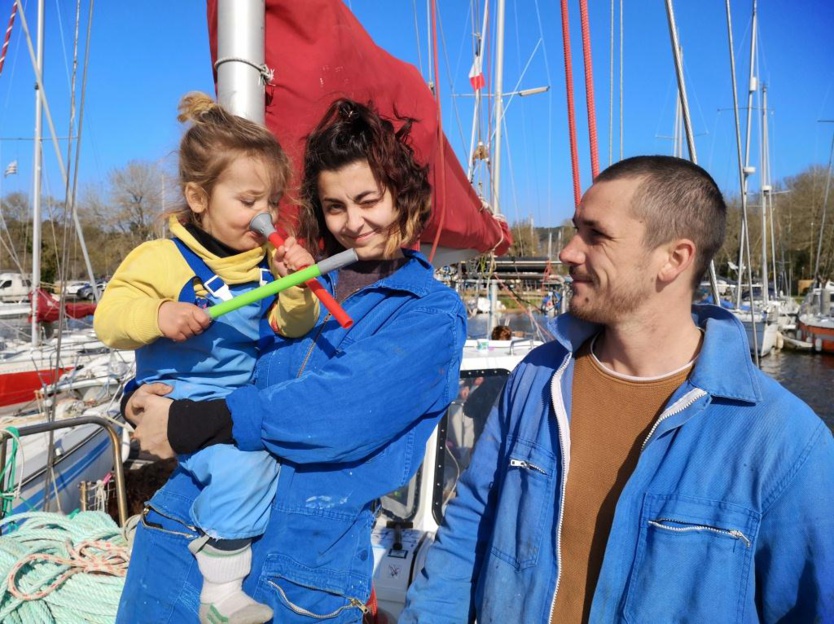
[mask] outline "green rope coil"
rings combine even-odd
[[[109,516],[100,512],[80,512],[71,517],[54,513],[32,512],[9,517],[0,521],[0,528],[4,533],[16,525],[16,530],[0,537],[0,622],[7,624],[55,623],[66,624],[109,624],[114,622],[127,568],[128,544],[121,530]]]

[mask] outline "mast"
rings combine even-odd
[[[482,88],[475,89],[475,101],[473,111],[472,129],[470,143],[467,177],[471,183],[474,179],[474,173],[476,153],[476,138],[480,116],[481,94]],[[483,71],[482,60],[483,62],[483,43],[488,21],[489,0],[485,0],[484,5],[484,14],[480,33],[476,34],[477,38],[476,49],[476,62],[480,61],[482,66],[477,69]]]
[[[682,122],[689,152],[690,160],[694,165],[698,162],[688,103],[682,60],[682,50],[678,36],[672,0],[666,0],[666,10],[676,75],[678,88],[678,95],[682,117]],[[718,288],[714,262],[710,260],[708,273],[715,303],[720,302],[720,294]]]
[[[218,0],[217,23],[217,59],[215,66],[217,73],[217,90],[219,103],[233,113],[261,124],[265,121],[264,85],[272,78],[264,63],[265,17],[265,0]]]
[[[760,191],[761,201],[762,233],[761,239],[762,257],[762,275],[763,305],[767,306],[769,302],[769,271],[767,246],[768,240],[768,217],[770,217],[770,236],[772,236],[772,212],[770,204],[771,200],[771,190],[768,154],[767,109],[767,89],[766,84],[762,83],[762,117],[760,153],[761,167],[761,187]],[[776,276],[774,269],[773,274],[774,283]]]
[[[495,117],[495,140],[493,158],[492,198],[493,202],[493,209],[496,215],[500,215],[500,182],[501,148],[503,117],[503,102],[502,98],[503,84],[504,27],[505,23],[505,0],[497,0],[496,17],[496,28]],[[490,280],[489,293],[490,304],[489,309],[488,330],[489,334],[496,325],[495,312],[497,301],[497,284],[496,280]]]
[[[38,299],[37,292],[40,286],[41,260],[41,187],[42,165],[42,102],[39,83],[35,85],[35,118],[34,141],[33,174],[33,207],[32,280],[33,288],[32,299],[31,346],[37,348],[39,341],[38,325],[36,320],[38,311]],[[44,34],[44,0],[38,0],[36,71],[38,76],[43,76]]]

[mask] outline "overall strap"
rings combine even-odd
[[[201,258],[178,238],[174,237],[172,239],[189,266],[208,292],[222,301],[227,301],[233,296],[229,288],[219,276],[215,274]],[[190,303],[196,303],[193,281],[189,280],[180,292],[179,301]]]
[[[191,269],[206,289],[214,296],[224,301],[232,298],[233,294],[223,280],[210,269],[203,259],[176,237],[172,239]],[[275,334],[268,321],[267,312],[275,298],[270,296],[260,300],[259,343],[259,348],[264,349],[274,340]],[[200,305],[203,302],[198,302],[194,288],[193,280],[189,279],[180,292],[178,301]],[[259,285],[264,285],[274,280],[266,256],[259,265]]]
[[[268,313],[269,308],[276,299],[276,296],[271,296],[260,300],[260,314],[258,347],[261,352],[267,349],[275,340],[275,332],[269,322]],[[259,285],[262,286],[275,280],[269,266],[266,255],[259,265],[260,273]]]

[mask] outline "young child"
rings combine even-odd
[[[174,388],[168,397],[196,400],[222,397],[250,380],[258,350],[274,339],[274,330],[286,337],[297,337],[309,332],[318,317],[318,304],[308,289],[297,286],[282,292],[269,311],[269,302],[252,304],[211,321],[204,308],[272,280],[263,238],[247,229],[251,218],[262,212],[274,213],[290,175],[289,162],[276,138],[265,127],[229,113],[203,93],[190,93],[181,100],[179,120],[193,122],[182,138],[179,150],[179,180],[185,203],[168,217],[172,238],[143,243],[129,254],[114,274],[95,312],[94,327],[100,339],[110,347],[136,349],[136,383],[164,382]],[[242,590],[242,581],[251,567],[250,539],[264,531],[280,468],[276,458],[265,452],[242,452],[232,445],[217,445],[179,458],[180,470],[186,470],[202,488],[191,510],[192,520],[205,536],[190,543],[203,577],[200,612],[200,622],[266,622],[272,618],[272,609],[251,599]],[[291,237],[273,256],[274,270],[280,275],[313,262],[311,255]]]

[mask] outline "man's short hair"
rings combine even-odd
[[[724,242],[727,209],[720,190],[711,176],[701,167],[687,160],[669,156],[655,155],[632,157],[613,164],[596,177],[595,183],[628,178],[642,178],[634,194],[630,208],[634,216],[645,221],[644,245],[649,249],[654,249],[663,244],[679,238],[691,239],[696,246],[694,284],[696,289],[709,266],[710,262]]]

